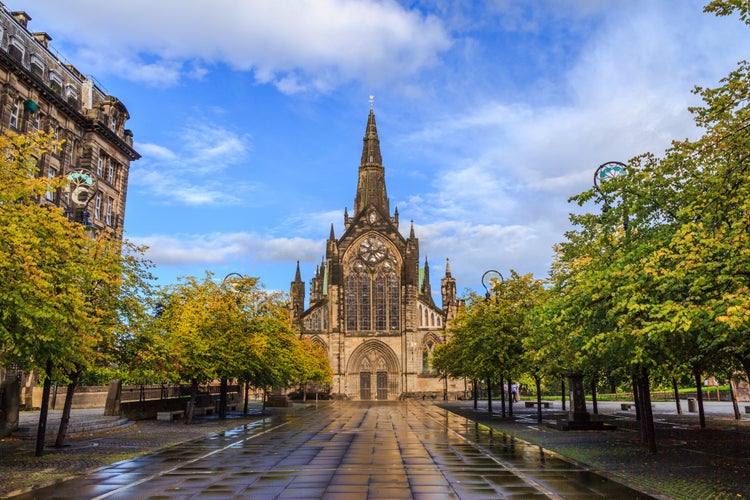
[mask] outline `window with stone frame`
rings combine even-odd
[[[345,323],[348,331],[379,331],[398,330],[400,326],[400,277],[397,271],[399,267],[398,261],[384,242],[374,237],[366,237],[358,247],[358,252],[352,253],[345,267],[346,271],[344,299]]]
[[[112,226],[113,226],[113,214],[114,200],[112,197],[108,197],[105,212],[105,220],[107,225]]]
[[[95,199],[95,203],[94,216],[96,220],[100,220],[102,213],[101,215],[102,196],[101,192],[97,192]]]
[[[108,158],[108,161],[106,177],[107,181],[111,184],[113,184],[114,177],[116,165],[116,163],[113,158]]]
[[[20,116],[20,112],[22,105],[21,101],[17,99],[13,103],[11,109],[10,120],[9,124],[10,128],[17,130],[20,128],[20,122],[19,118]]]
[[[432,364],[433,363],[434,351],[435,348],[439,343],[434,337],[430,336],[424,340],[422,347],[422,369],[423,373],[432,373],[434,372]]]
[[[56,197],[56,193],[54,189],[50,186],[45,194],[45,198],[50,201],[54,202]],[[53,167],[48,167],[47,172],[47,179],[54,179],[57,175],[57,170]]]

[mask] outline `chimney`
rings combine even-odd
[[[49,42],[53,39],[45,32],[35,32],[37,33],[32,33],[32,36],[41,44],[46,48],[49,48]]]
[[[16,11],[11,13],[12,17],[22,26],[26,29],[28,25],[28,21],[32,18],[24,11]]]

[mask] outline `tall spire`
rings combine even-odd
[[[300,282],[301,280],[300,264],[298,259],[296,264],[296,268],[295,279],[296,282]]]
[[[371,108],[368,118],[365,134],[363,140],[363,150],[361,160],[361,165],[374,164],[382,166],[382,159],[379,144],[379,139],[376,126],[374,111]]]
[[[390,212],[385,183],[384,173],[374,112],[371,108],[363,141],[363,147],[357,189],[354,206],[354,217],[358,216],[366,209],[371,207],[379,209],[384,216],[388,216]]]

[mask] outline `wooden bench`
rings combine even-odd
[[[214,413],[215,409],[216,408],[212,405],[208,406],[204,406],[196,407],[194,411],[194,416],[199,416],[210,415]]]
[[[525,401],[525,407],[527,408],[531,408],[535,407],[538,403],[539,402],[533,401]],[[543,401],[545,402],[541,402],[541,406],[544,408],[550,408],[550,402]]]
[[[633,403],[621,403],[621,410],[626,411],[632,410],[630,409],[636,405]]]
[[[184,410],[175,410],[173,411],[165,411],[157,412],[157,421],[170,421],[175,420],[181,418],[184,414]]]
[[[227,411],[236,411],[237,407],[237,404],[235,403],[228,403],[227,406]]]
[[[744,407],[745,409],[745,413],[750,414],[750,405],[748,405]]]

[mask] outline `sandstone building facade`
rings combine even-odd
[[[7,130],[22,134],[38,131],[52,132],[57,139],[64,141],[62,145],[38,158],[38,175],[51,178],[65,176],[72,182],[66,188],[49,191],[37,201],[41,204],[61,207],[70,219],[116,238],[122,238],[130,164],[141,156],[133,149],[133,133],[125,127],[130,116],[126,108],[116,97],[106,94],[91,78],[87,77],[52,51],[49,45],[51,38],[46,32],[29,32],[28,25],[31,18],[26,12],[9,12],[0,1],[0,132]],[[33,374],[17,373],[12,366],[0,370],[0,383],[21,376],[21,403],[33,408],[31,392],[34,382]]]
[[[125,127],[130,115],[122,102],[115,97],[106,94],[95,82],[53,53],[49,45],[51,38],[46,32],[29,32],[28,25],[31,18],[26,12],[9,12],[0,2],[0,129],[23,133],[39,130],[52,132],[64,144],[39,158],[39,175],[49,177],[65,176],[73,181],[67,189],[47,193],[39,202],[63,207],[71,219],[122,238],[130,163],[141,156],[133,149],[133,134]]]
[[[442,304],[438,307],[433,300],[428,261],[420,268],[419,244],[412,222],[408,238],[400,234],[398,208],[391,214],[374,112],[370,110],[365,133],[353,212],[344,211],[344,233],[337,239],[332,224],[324,258],[311,281],[309,305],[305,307],[306,288],[297,263],[296,277],[291,284],[292,316],[301,333],[326,348],[334,375],[331,391],[334,396],[357,400],[394,400],[405,397],[452,396],[465,390],[464,381],[446,380],[433,370],[431,362],[435,347],[445,342],[447,328],[463,303],[456,297],[456,282],[447,263],[441,283]]]

